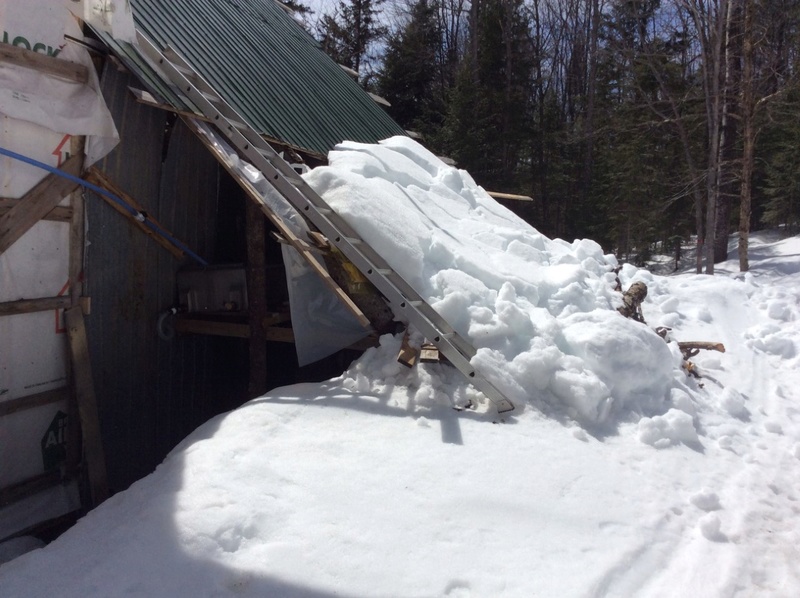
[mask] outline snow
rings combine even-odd
[[[448,167],[410,140],[394,138],[375,146],[344,143],[331,155],[331,166],[306,174],[310,183],[479,350],[472,364],[518,404],[514,412],[501,415],[450,366],[422,363],[409,370],[396,362],[401,338],[387,335],[337,379],[277,389],[203,425],[180,444],[152,474],[106,501],[53,543],[0,566],[0,596],[179,596],[592,596],[800,596],[800,489],[800,426],[798,344],[800,337],[800,238],[757,234],[751,241],[751,272],[741,275],[735,258],[718,266],[714,278],[685,272],[664,276],[625,264],[618,273],[623,289],[640,280],[649,286],[643,309],[647,325],[625,319],[615,311],[622,298],[614,289],[616,261],[593,242],[549,240],[490,199],[466,173]],[[687,376],[675,342],[666,343],[652,329],[666,325],[673,340],[722,342],[725,353],[704,351],[692,359],[702,378]]]

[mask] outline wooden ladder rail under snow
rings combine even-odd
[[[168,47],[163,52],[145,37],[139,33],[139,48],[175,86],[224,136],[248,161],[260,171],[268,183],[290,204],[318,228],[336,248],[342,252],[382,294],[389,303],[396,318],[414,325],[468,380],[472,385],[490,399],[500,413],[512,411],[515,406],[495,386],[473,367],[470,361],[476,352],[473,346],[456,332],[367,242],[319,196],[291,166],[193,69],[189,63]]]

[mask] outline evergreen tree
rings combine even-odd
[[[372,51],[376,41],[385,36],[388,30],[379,20],[379,9],[385,0],[340,0],[333,14],[324,14],[318,26],[318,32],[324,51],[340,64],[359,72],[362,84],[368,84],[371,77],[372,62],[375,57]]]
[[[463,60],[456,77],[456,84],[450,95],[445,127],[446,151],[463,167],[470,171],[478,183],[495,190],[518,190],[520,177],[528,171],[523,168],[530,123],[532,64],[528,32],[529,20],[521,0],[475,0],[470,21],[470,45],[472,49]]]
[[[390,102],[389,114],[404,128],[421,133],[428,140],[435,140],[443,122],[444,112],[444,91],[442,87],[440,52],[442,45],[441,34],[437,18],[438,4],[436,0],[418,0],[410,9],[408,22],[388,37],[387,48],[383,58],[383,67],[378,78],[378,92]]]

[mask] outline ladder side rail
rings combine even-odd
[[[196,75],[190,79],[183,71],[193,69],[173,50],[168,50],[173,59],[158,56],[157,48],[150,46],[160,67],[167,72],[171,79],[181,83],[181,91],[200,108],[204,115],[211,120],[265,177],[270,184],[288,201],[334,242],[346,257],[369,278],[392,304],[408,306],[409,302],[422,306],[427,313],[419,315],[435,322],[441,332],[445,334],[456,349],[471,358],[475,353],[474,348],[451,328],[447,322],[421,298],[411,286],[398,276],[392,282],[378,272],[392,270],[379,254],[361,240],[359,235],[309,186],[239,114],[223,100],[215,103],[196,87],[196,81],[203,81],[203,86],[213,93],[213,88]],[[232,124],[230,118],[248,126],[243,129]],[[172,63],[172,59],[180,61],[183,66],[179,68]],[[356,239],[361,247],[354,247],[349,239]],[[407,314],[420,308],[402,310]],[[363,255],[366,249],[371,256]]]

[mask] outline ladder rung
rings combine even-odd
[[[210,102],[215,103],[219,103],[222,101],[220,97],[218,95],[200,90],[198,88],[198,91],[202,97],[203,97]]]
[[[241,130],[245,130],[249,128],[250,127],[246,124],[235,120],[230,119],[226,119],[229,125],[229,128],[234,128],[241,131]]]
[[[386,277],[394,273],[394,271],[390,269],[380,268],[371,268],[367,270],[367,275],[375,275],[375,274]]]

